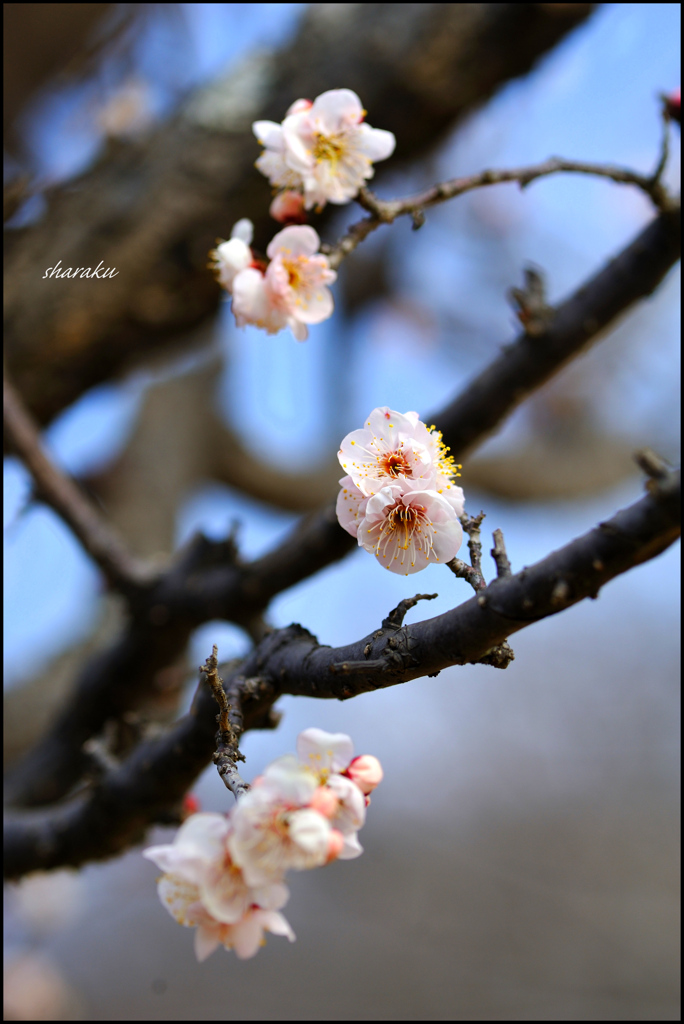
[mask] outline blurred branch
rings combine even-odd
[[[43,448],[38,429],[11,383],[6,376],[3,391],[4,426],[9,447],[22,461],[33,478],[36,495],[56,512],[70,528],[85,550],[100,568],[111,585],[124,594],[131,595],[150,583],[152,578],[150,570],[131,556],[120,538],[73,481],[56,467]]]
[[[182,553],[149,594],[134,620],[111,647],[86,664],[75,684],[74,693],[46,738],[17,765],[7,784],[12,799],[20,803],[47,803],[64,795],[80,776],[82,765],[81,743],[100,730],[106,720],[136,706],[144,698],[158,672],[181,654],[193,628],[215,618],[247,624],[263,611],[273,597],[347,554],[356,546],[353,538],[338,526],[334,501],[304,519],[277,548],[247,565],[236,565],[234,553],[204,539],[205,548]],[[654,290],[680,255],[680,225],[675,210],[659,214],[626,249],[558,307],[547,333],[532,339],[523,333],[446,408],[428,418],[438,424],[457,461],[499,425],[512,410],[570,360],[599,337],[602,330],[639,300]]]
[[[395,200],[381,200],[368,188],[362,188],[356,200],[370,213],[369,217],[352,225],[345,236],[334,245],[321,248],[327,253],[330,266],[335,268],[372,232],[382,224],[391,224],[399,217],[408,215],[414,218],[414,228],[422,226],[424,210],[479,188],[516,181],[523,189],[536,180],[558,173],[575,173],[606,178],[616,183],[636,186],[648,196],[659,210],[666,211],[678,204],[661,183],[661,179],[668,153],[667,123],[665,123],[665,141],[654,174],[646,175],[624,168],[614,166],[574,161],[553,157],[537,165],[507,170],[489,170],[437,184],[414,196]]]
[[[6,352],[9,367],[21,395],[38,422],[44,425],[88,388],[177,343],[186,344],[187,332],[217,312],[222,291],[206,268],[206,255],[218,236],[229,237],[233,223],[243,216],[254,221],[256,242],[264,250],[275,223],[268,217],[267,185],[253,166],[258,150],[250,125],[255,119],[281,119],[293,99],[317,95],[337,82],[358,92],[376,125],[394,132],[402,160],[414,160],[432,149],[442,135],[511,78],[525,73],[595,9],[593,4],[571,4],[559,9],[541,4],[310,4],[290,45],[276,54],[251,53],[230,74],[192,93],[177,116],[156,127],[148,138],[109,146],[94,166],[74,181],[50,189],[46,214],[35,224],[9,232],[5,272]],[[43,279],[43,271],[60,263],[62,267],[115,266],[118,275],[107,281]]]
[[[500,578],[461,606],[426,621],[402,626],[405,611],[424,594],[401,603],[379,629],[355,643],[336,649],[322,645],[303,627],[294,625],[270,633],[230,675],[228,691],[236,682],[244,698],[245,729],[263,725],[275,700],[282,694],[343,699],[437,673],[447,667],[483,661],[513,633],[590,597],[595,599],[604,583],[663,552],[680,534],[680,473],[666,472],[641,500],[519,574]],[[4,876],[13,879],[34,870],[76,865],[111,856],[142,840],[146,827],[161,818],[180,799],[213,756],[215,699],[206,686],[200,686],[189,714],[160,739],[144,741],[123,765],[110,771],[84,795],[53,810],[6,818]]]

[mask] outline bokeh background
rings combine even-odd
[[[191,933],[175,925],[155,896],[156,869],[135,850],[112,862],[27,879],[6,892],[6,1020],[337,1020],[678,1020],[678,879],[679,649],[678,550],[672,550],[606,586],[597,602],[587,602],[514,636],[515,660],[506,672],[471,665],[342,704],[285,698],[280,729],[244,738],[248,777],[294,745],[298,731],[311,725],[351,734],[358,752],[376,753],[387,771],[362,836],[363,858],[294,876],[288,917],[298,937],[293,946],[273,937],[254,960],[242,963],[220,950],[204,965],[194,963]],[[235,327],[229,302],[182,347],[91,390],[49,424],[44,437],[56,461],[91,488],[140,554],[163,555],[199,529],[220,538],[236,523],[243,556],[265,552],[335,485],[333,455],[342,436],[379,403],[427,416],[457,392],[516,332],[506,293],[530,263],[544,270],[551,303],[564,297],[647,224],[652,212],[641,194],[603,181],[559,175],[521,191],[513,185],[476,192],[433,210],[417,234],[401,222],[377,232],[340,270],[334,318],[312,329],[309,343]],[[468,511],[486,510],[485,529],[502,528],[514,569],[530,564],[637,498],[643,487],[629,454],[646,443],[676,464],[679,460],[679,269],[649,299],[530,401],[463,468]],[[311,4],[69,5],[95,10],[88,58],[50,69],[39,88],[21,90],[4,137],[10,176],[28,167],[47,189],[86,171],[113,140],[142,138],[205,85],[225,74],[244,75],[264,53],[290,44]],[[524,76],[508,83],[419,160],[378,172],[378,192],[389,197],[484,167],[528,164],[555,155],[622,164],[646,171],[656,163],[661,130],[659,94],[679,86],[679,4],[603,4]],[[37,688],[59,699],[86,651],[113,634],[122,615],[115,598],[103,595],[99,575],[54,513],[31,501],[28,476],[16,459],[5,458],[5,670],[10,759],[29,741]],[[400,599],[419,590],[440,592],[438,600],[410,616],[434,615],[469,597],[467,585],[434,565],[413,583],[385,571],[362,550],[276,598],[267,616],[276,627],[299,621],[329,645],[344,644],[369,632]],[[222,660],[247,652],[250,641],[237,627],[218,621],[201,627],[192,639],[187,666],[199,664],[216,642]],[[216,445],[239,438],[245,464],[206,472],[197,446],[210,393]],[[195,788],[205,810],[225,810],[228,796],[212,767]],[[20,208],[8,230],[40,220],[45,204],[40,192]],[[357,214],[344,207],[320,231],[331,242]],[[680,174],[677,133],[666,179],[675,188]],[[169,841],[172,832],[157,828],[150,840]]]

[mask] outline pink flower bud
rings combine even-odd
[[[344,847],[344,836],[338,829],[332,829],[330,835],[329,839],[327,859],[326,863],[329,863],[338,858]]]
[[[352,760],[345,774],[359,787],[364,794],[369,794],[379,784],[383,777],[383,771],[378,759],[372,755],[360,755]]]
[[[192,793],[187,793],[183,800],[181,813],[184,821],[188,817],[197,813],[201,810],[201,805],[199,800],[196,795]]]
[[[679,87],[670,93],[662,96],[665,112],[673,120],[681,124],[681,91]]]
[[[269,211],[271,216],[276,220],[282,223],[298,224],[302,224],[306,222],[306,213],[304,209],[304,199],[302,194],[298,192],[290,190],[285,190],[277,194],[270,205]]]
[[[309,805],[313,809],[327,819],[332,819],[338,811],[340,801],[334,792],[326,786],[320,786],[315,791]]]

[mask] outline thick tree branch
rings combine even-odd
[[[81,744],[100,730],[106,720],[136,706],[149,690],[158,672],[181,654],[194,627],[217,617],[247,625],[264,610],[271,598],[345,555],[355,547],[353,538],[339,527],[333,502],[304,519],[283,544],[246,566],[236,564],[233,554],[205,540],[204,549],[188,553],[159,582],[120,639],[85,665],[71,697],[47,738],[16,767],[7,784],[8,797],[20,803],[46,803],[61,797],[79,779],[82,766]],[[525,399],[571,359],[592,343],[611,322],[656,288],[680,255],[680,224],[674,210],[659,214],[624,250],[556,309],[547,333],[532,338],[523,333],[447,407],[431,416],[458,461],[497,426]]]
[[[33,479],[36,496],[52,508],[70,528],[86,552],[100,568],[111,585],[125,595],[133,595],[152,582],[152,572],[128,552],[122,540],[74,481],[59,470],[44,450],[38,429],[13,386],[6,376],[3,389],[4,425],[8,446],[23,462]]]
[[[667,473],[651,480],[645,497],[539,562],[514,575],[497,579],[478,595],[449,612],[409,626],[402,625],[405,611],[422,596],[402,602],[377,630],[356,643],[335,649],[321,645],[307,630],[295,625],[270,633],[228,679],[228,691],[237,682],[244,700],[244,729],[265,726],[273,703],[282,694],[343,699],[437,673],[449,666],[482,661],[510,635],[597,593],[610,579],[658,555],[673,543],[680,533],[680,473]],[[213,755],[215,716],[215,700],[205,683],[199,687],[191,712],[162,738],[143,743],[122,766],[104,776],[91,790],[69,804],[50,811],[8,818],[5,830],[5,876],[12,879],[28,872],[106,858],[141,840],[148,825],[163,818],[168,808],[178,802]]]

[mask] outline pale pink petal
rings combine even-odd
[[[314,293],[309,296],[302,302],[302,306],[298,308],[296,316],[302,323],[311,324],[317,324],[328,318],[332,315],[334,307],[334,302],[332,294],[328,288],[321,285]]]
[[[274,883],[266,885],[258,886],[251,889],[252,902],[259,907],[269,911],[276,911],[281,909],[288,902],[290,893],[286,885],[279,883]]]
[[[330,823],[316,811],[305,808],[294,812],[290,815],[289,830],[292,842],[304,852],[312,862],[301,866],[314,867],[324,863],[326,859],[330,829]]]
[[[347,124],[357,124],[364,115],[363,107],[357,94],[348,89],[328,90],[318,96],[314,102],[310,112],[310,116],[324,134],[334,134]]]
[[[344,837],[344,845],[339,855],[340,860],[354,859],[363,853],[363,849],[359,842],[355,833],[353,833]]]
[[[354,833],[364,825],[366,816],[366,808],[364,795],[359,788],[351,779],[341,775],[333,774],[328,780],[328,786],[338,798],[339,804],[337,812],[331,820],[333,827],[346,835]]]
[[[313,727],[300,732],[297,741],[297,753],[300,761],[315,772],[341,772],[348,766],[353,757],[353,744],[351,738],[345,734],[332,734],[318,728]]]
[[[252,123],[252,130],[260,144],[270,149],[278,151],[283,148],[283,134],[281,125],[275,122],[263,120]]]
[[[196,957],[198,962],[202,962],[208,958],[216,949],[220,945],[219,930],[207,924],[201,924],[197,929],[194,939],[194,945]]]
[[[293,225],[285,228],[276,234],[269,244],[267,251],[269,258],[274,259],[281,251],[293,256],[311,256],[318,252],[320,244],[320,239],[316,231],[310,225]]]
[[[359,488],[355,486],[350,476],[346,476],[340,480],[341,489],[338,496],[336,510],[338,519],[342,527],[355,538],[357,536],[359,523],[365,514],[365,510],[368,499]]]
[[[300,99],[293,102],[286,112],[286,117],[298,113],[309,110],[312,106],[312,101],[307,99]]]
[[[443,522],[436,531],[433,543],[434,560],[444,563],[449,561],[455,557],[461,546],[463,541],[463,533],[461,525],[458,520]]]
[[[307,341],[309,334],[308,329],[303,321],[293,317],[289,317],[287,322],[296,341],[302,342]]]
[[[385,130],[372,128],[367,124],[363,123],[358,127],[359,137],[359,148],[368,159],[374,162],[388,158],[395,151],[396,139],[393,133]]]

